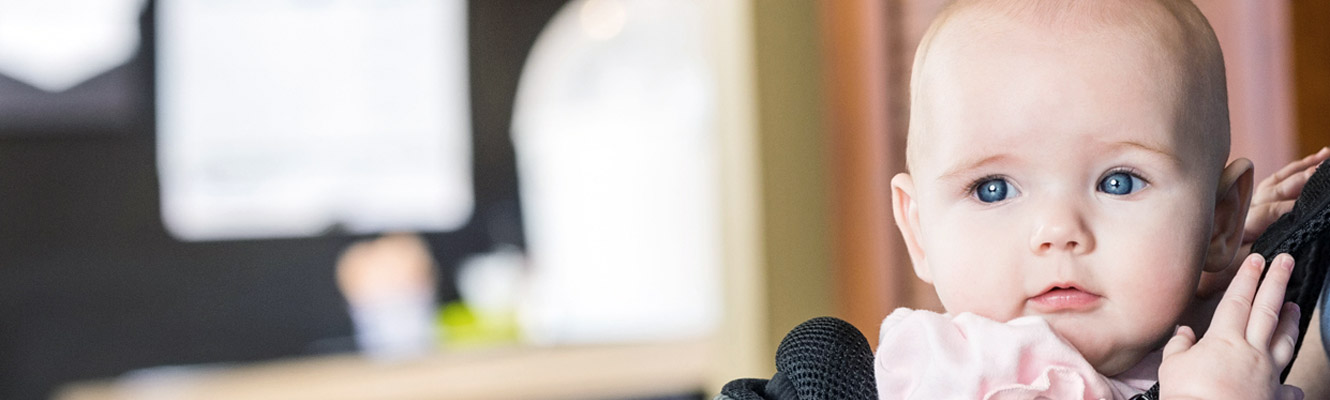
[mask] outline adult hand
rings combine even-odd
[[[1292,209],[1294,203],[1310,177],[1321,163],[1330,157],[1330,148],[1322,148],[1321,150],[1289,164],[1260,182],[1255,189],[1250,207],[1245,221],[1243,243],[1248,244],[1253,242],[1278,218]]]

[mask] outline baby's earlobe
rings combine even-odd
[[[919,242],[918,204],[915,199],[915,189],[912,178],[908,173],[898,173],[891,181],[893,217],[909,254],[916,274],[922,280],[931,283],[931,275],[927,266],[924,250]]]

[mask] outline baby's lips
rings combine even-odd
[[[1076,311],[1092,308],[1099,303],[1101,296],[1078,288],[1074,286],[1054,286],[1040,294],[1030,298],[1029,301],[1034,304],[1035,309],[1041,312],[1053,312]]]
[[[1058,281],[1047,285],[1035,295],[1030,297],[1035,297],[1046,294],[1052,291],[1060,289],[1072,289],[1087,293],[1096,296],[1100,296],[1097,292],[1078,282],[1074,281]]]

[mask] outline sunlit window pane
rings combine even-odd
[[[438,231],[458,228],[472,212],[470,134],[465,55],[465,4],[462,0],[324,1],[280,0],[165,0],[157,5],[157,61],[158,148],[164,222],[173,235],[188,240],[308,236],[335,229],[358,233],[391,230]]]

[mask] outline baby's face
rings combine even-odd
[[[1163,343],[1196,290],[1214,217],[1215,186],[1201,153],[1180,127],[1180,97],[1173,82],[1178,66],[1153,48],[1128,38],[1086,35],[1050,41],[1037,30],[1012,28],[934,46],[914,107],[923,107],[920,135],[911,134],[913,156],[910,175],[892,182],[898,197],[905,194],[917,214],[912,254],[920,277],[934,284],[948,313],[970,312],[1001,321],[1029,315],[1042,316],[1103,374],[1122,372]]]

